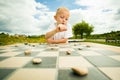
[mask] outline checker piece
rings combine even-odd
[[[32,62],[34,63],[32,64],[38,64],[42,62],[42,59],[40,58],[33,58]]]

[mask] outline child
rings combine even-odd
[[[49,29],[51,30],[45,34],[47,35],[45,35],[47,43],[54,44],[63,43],[67,43],[68,42],[68,38],[71,37],[72,37],[72,30],[70,24],[67,23],[69,18],[70,14],[69,10],[67,8],[61,7],[62,8],[58,8],[56,13],[54,17],[54,19],[57,21],[53,24],[51,24]]]

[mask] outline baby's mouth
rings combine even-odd
[[[65,24],[63,23],[62,23],[63,25]]]

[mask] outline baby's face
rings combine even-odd
[[[66,25],[68,21],[69,15],[69,13],[65,11],[61,13],[60,13],[55,16],[55,20],[57,21],[57,24],[61,24]]]

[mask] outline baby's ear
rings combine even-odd
[[[56,20],[56,16],[54,16],[55,21]]]

